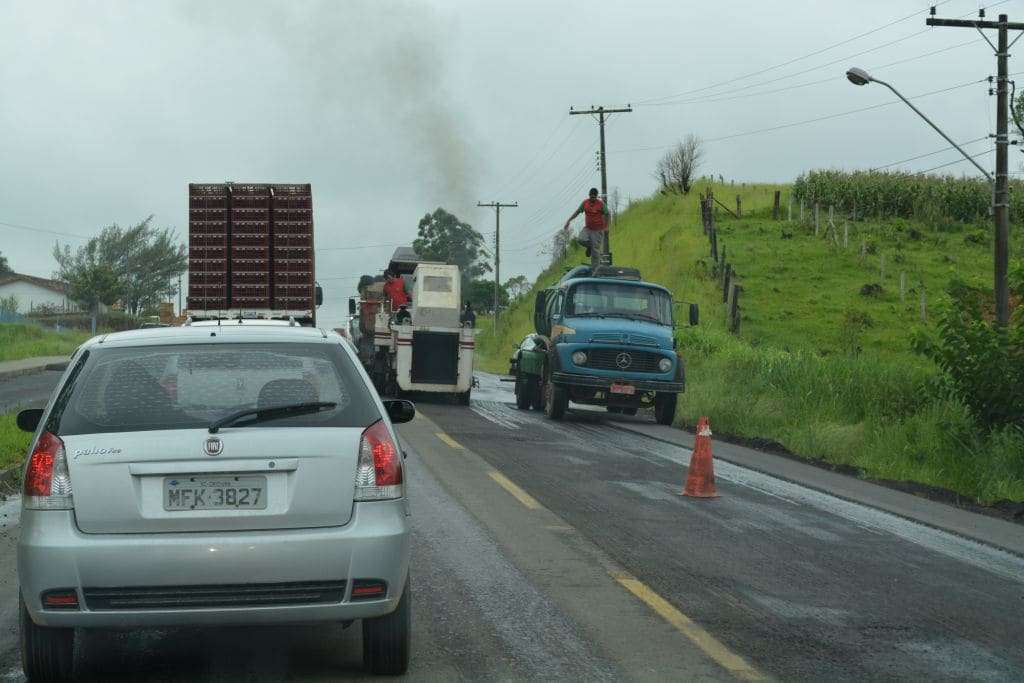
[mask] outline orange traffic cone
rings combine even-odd
[[[701,498],[718,498],[715,486],[711,442],[710,438],[711,434],[707,417],[701,417],[698,421],[694,450],[692,454],[683,495]]]

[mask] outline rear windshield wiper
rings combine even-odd
[[[211,435],[217,433],[221,427],[227,426],[245,417],[255,416],[251,422],[256,423],[298,415],[318,412],[322,410],[334,408],[338,405],[334,402],[309,402],[266,408],[253,408],[235,412],[216,420],[209,425],[208,430]]]

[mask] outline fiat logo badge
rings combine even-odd
[[[627,369],[631,365],[632,359],[630,354],[625,352],[617,354],[615,361],[617,367],[622,370]]]
[[[223,450],[223,442],[218,437],[212,436],[206,439],[204,446],[205,453],[210,456],[217,456],[221,454]]]

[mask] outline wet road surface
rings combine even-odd
[[[408,468],[414,525],[412,585],[414,598],[412,680],[725,680],[771,678],[782,680],[1024,680],[1024,559],[727,463],[717,462],[719,500],[697,501],[678,496],[690,452],[625,430],[598,411],[573,411],[564,423],[550,423],[540,413],[515,410],[506,386],[487,376],[469,408],[421,401],[422,417],[400,429],[410,453]],[[167,629],[79,634],[76,672],[82,680],[225,681],[327,681],[363,678],[359,624],[270,628]],[[17,641],[15,553],[18,500],[0,503],[0,681],[21,681]]]

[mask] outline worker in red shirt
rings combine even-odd
[[[605,203],[600,199],[596,188],[590,188],[588,200],[586,198],[566,222],[564,229],[568,231],[571,221],[583,212],[585,219],[585,232],[588,238],[589,245],[588,250],[590,254],[592,268],[596,268],[601,262],[601,256],[606,250],[608,226],[610,215]]]
[[[401,277],[397,277],[392,271],[385,272],[385,280],[384,291],[391,303],[392,311],[397,311],[400,307],[409,304],[409,298],[405,290],[405,285],[404,281]]]

